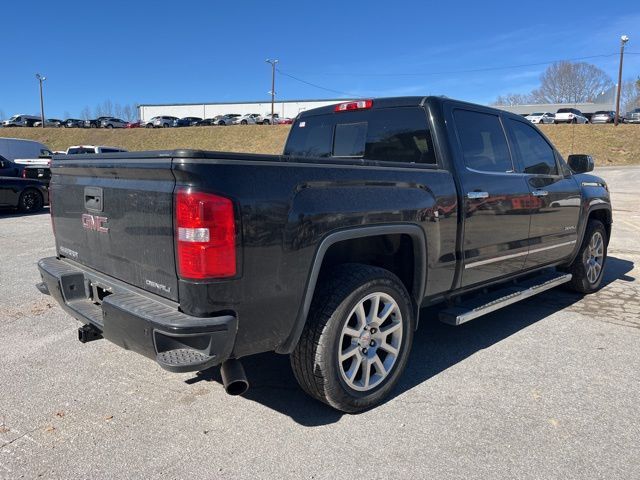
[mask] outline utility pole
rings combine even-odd
[[[44,111],[43,90],[43,83],[46,79],[46,77],[38,73],[36,73],[36,78],[38,79],[39,83],[40,98],[41,114],[41,127],[45,129],[45,116]]]
[[[623,62],[624,50],[625,44],[629,41],[629,37],[626,35],[622,35],[621,38],[620,57],[619,68],[618,83],[617,87],[616,104],[616,110],[615,114],[614,125],[617,126],[619,122],[620,108],[620,103],[622,80]]]
[[[276,59],[266,59],[266,63],[270,63],[272,67],[272,75],[271,98],[271,125],[275,125],[275,121],[274,117],[275,113],[275,73],[276,65],[279,61]]]

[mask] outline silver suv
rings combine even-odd
[[[166,128],[173,127],[176,120],[180,120],[176,117],[172,116],[157,116],[152,118],[147,122],[143,124],[144,127],[149,128]]]
[[[110,129],[115,128],[125,128],[127,124],[125,121],[118,118],[113,117],[109,117],[104,119],[101,121],[101,127],[104,128]]]

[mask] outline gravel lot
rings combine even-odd
[[[229,397],[223,391],[217,370],[199,375],[166,373],[151,361],[103,341],[82,345],[76,339],[77,324],[48,297],[39,294],[33,286],[40,279],[34,263],[41,257],[55,254],[48,213],[30,216],[0,212],[0,341],[0,478],[265,478],[341,478],[351,474],[363,478],[625,478],[640,478],[640,280],[640,217],[639,204],[640,167],[601,169],[598,173],[608,180],[614,199],[614,235],[611,242],[604,289],[587,299],[558,289],[456,328],[424,320],[416,338],[409,368],[393,398],[377,409],[358,415],[343,415],[309,399],[298,388],[285,357],[267,353],[244,361],[252,386],[245,397]]]

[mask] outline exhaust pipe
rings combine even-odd
[[[236,396],[237,395],[241,395],[245,393],[249,387],[249,384],[243,367],[240,361],[236,359],[229,359],[222,363],[221,370],[221,375],[224,387],[227,394]]]

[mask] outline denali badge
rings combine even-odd
[[[82,215],[82,220],[83,228],[96,231],[102,233],[108,233],[109,228],[102,225],[107,222],[109,218],[101,216],[93,215],[86,213]]]
[[[145,283],[146,285],[163,291],[167,293],[171,293],[171,288],[164,285],[151,280],[145,279]]]

